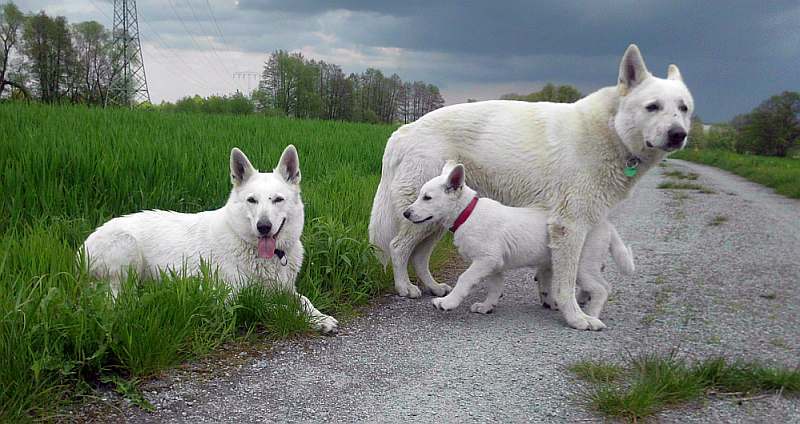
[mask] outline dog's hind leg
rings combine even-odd
[[[444,233],[445,229],[438,229],[416,246],[411,255],[411,261],[417,275],[431,293],[436,296],[443,296],[447,294],[451,291],[451,287],[446,284],[436,282],[430,272],[429,261],[432,253],[436,245],[442,237]]]
[[[537,281],[541,304],[544,308],[557,310],[558,308],[557,304],[555,304],[552,292],[552,268],[543,265],[537,268],[535,279]]]
[[[399,232],[391,241],[391,256],[393,268],[395,287],[398,295],[402,297],[417,298],[421,297],[421,290],[410,282],[408,271],[408,265],[411,254],[415,250],[419,243],[426,239],[429,234],[424,227],[418,227],[408,222],[401,222]]]
[[[438,309],[446,311],[456,308],[470,292],[474,285],[493,273],[494,268],[494,264],[485,262],[475,261],[459,277],[455,287],[447,296],[433,299],[433,305]]]
[[[581,293],[584,293],[587,298],[585,312],[592,317],[598,318],[608,298],[609,293],[607,289],[608,285],[599,273],[595,273],[590,270],[580,270],[578,274],[578,279],[580,283],[580,287]]]
[[[471,307],[472,312],[487,314],[492,313],[494,308],[498,303],[503,291],[504,281],[504,276],[502,272],[498,272],[488,276],[485,280],[488,286],[488,291],[487,298],[482,302],[476,302]]]

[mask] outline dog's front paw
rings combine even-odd
[[[397,294],[402,297],[413,298],[421,298],[422,294],[421,290],[415,285],[409,283],[404,286],[397,289]]]
[[[475,313],[488,314],[489,314],[493,312],[494,305],[489,304],[491,303],[475,302],[477,303],[472,304],[470,310]]]
[[[454,309],[461,303],[457,301],[450,296],[444,296],[446,297],[434,298],[431,303],[438,309],[444,311],[448,311]]]
[[[581,312],[574,317],[573,318],[567,317],[567,321],[570,326],[575,329],[584,330],[599,331],[606,328],[606,326],[600,319],[593,317]]]
[[[446,284],[441,283],[434,285],[435,286],[428,287],[432,295],[440,297],[445,296],[451,292],[452,291],[452,287]]]
[[[334,317],[323,315],[318,317],[314,318],[313,323],[316,330],[324,334],[328,335],[332,335],[338,333],[338,322]]]

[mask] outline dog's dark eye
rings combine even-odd
[[[253,196],[247,198],[247,202],[251,203],[252,204],[257,204],[258,202]]]
[[[679,108],[680,111],[685,113],[686,112],[688,111],[688,107],[685,105],[680,105]]]
[[[646,106],[646,110],[649,112],[655,112],[659,110],[660,110],[660,105],[657,103],[652,103]]]
[[[285,199],[282,197],[278,196],[273,199],[273,203],[279,203],[283,201]]]
[[[428,195],[424,195],[422,198],[423,201],[427,201],[431,200],[431,197]]]

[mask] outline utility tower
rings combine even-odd
[[[256,72],[248,71],[244,71],[240,72],[233,72],[233,78],[234,80],[238,79],[245,80],[247,84],[248,89],[247,96],[252,92],[252,82],[259,80],[260,74]]]
[[[140,44],[136,0],[114,0],[113,31],[113,44],[112,49],[113,69],[112,78],[106,100],[106,105],[122,106],[131,108],[144,102],[151,102],[147,84],[143,58]]]

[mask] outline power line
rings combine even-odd
[[[213,41],[209,40],[209,45],[210,45],[215,56],[219,61],[222,65],[227,75],[229,75],[230,71],[227,67],[224,60],[220,57],[216,48],[214,45]],[[188,5],[196,23],[198,27],[203,31],[204,29],[202,24],[189,0],[185,0],[187,5]]]
[[[193,35],[189,30],[185,22],[181,16],[177,12],[172,0],[168,0],[169,5],[172,10],[174,15],[178,18],[179,21],[184,30],[190,38],[193,44],[197,49],[202,54],[203,49],[201,48]],[[220,74],[218,69],[214,66],[213,62],[209,60],[205,55],[201,55],[206,61],[210,65],[209,69],[213,70],[219,78]],[[225,77],[222,78],[224,81]]]
[[[188,78],[210,92],[214,92],[212,88],[210,88],[209,81],[194,75],[195,71],[192,66],[187,63],[180,55],[176,55],[169,57],[160,51],[159,52],[168,62],[172,59],[176,59],[190,72],[185,75],[176,75],[173,70],[167,67],[168,70],[180,78]],[[157,46],[159,50],[172,50],[170,48],[161,36],[149,23],[145,15],[140,13],[140,16],[142,21],[148,29],[150,34],[154,35],[156,39],[150,39],[150,41]]]
[[[167,61],[161,62],[153,58],[157,63],[163,63],[168,64],[170,60],[161,50],[170,50],[159,34],[149,23],[144,15],[139,11],[138,15],[151,34],[155,35],[158,40],[153,39],[144,33],[139,34],[145,41],[155,45],[157,53]],[[189,79],[191,83],[195,84],[213,93],[213,89],[201,79],[197,78],[193,75],[194,71],[191,66],[184,61],[181,56],[176,55],[172,57],[180,62],[189,72],[183,75],[179,74],[169,66],[164,66],[164,69],[178,78],[184,78]],[[96,4],[94,0],[89,0],[92,6],[109,21],[113,21],[111,17],[107,14]]]
[[[209,0],[205,0],[205,1],[209,14],[210,15],[218,33],[224,45],[228,45],[227,41],[225,39],[220,27],[214,14]]]

